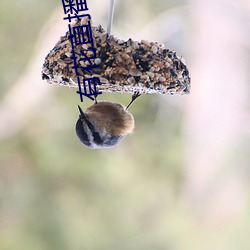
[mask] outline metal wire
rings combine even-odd
[[[114,10],[115,4],[115,0],[110,0],[110,4],[109,8],[108,17],[107,32],[109,34],[111,34],[113,20]]]

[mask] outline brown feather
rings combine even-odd
[[[105,131],[105,130],[112,135],[126,135],[132,133],[134,128],[134,119],[132,115],[127,111],[123,105],[116,103],[109,102],[105,101],[101,101],[87,108],[85,113],[90,119],[98,131]]]

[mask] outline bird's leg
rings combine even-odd
[[[126,110],[128,110],[128,109],[131,105],[141,94],[140,95],[139,91],[135,92],[132,96],[132,98],[129,104],[127,105]]]
[[[94,104],[95,104],[99,103],[97,101],[97,96],[99,95],[94,95]]]

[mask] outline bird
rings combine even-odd
[[[95,103],[87,108],[85,112],[82,109],[78,104],[79,116],[75,126],[76,134],[82,144],[87,147],[93,149],[107,148],[111,148],[117,146],[125,136],[133,132],[135,124],[134,117],[128,110],[130,106],[140,95],[137,91],[132,97],[131,101],[126,107],[121,104],[108,101],[96,101],[95,98]]]

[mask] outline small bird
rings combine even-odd
[[[127,135],[132,133],[134,128],[134,119],[131,113],[127,111],[128,108],[140,94],[136,92],[132,97],[132,99],[128,106],[126,107],[118,103],[114,103],[106,101],[102,101],[98,102],[95,99],[95,103],[86,109],[85,113],[78,104],[78,107],[80,114],[75,127],[76,133],[82,144],[89,148],[93,149],[104,148],[110,148],[118,145],[121,140]]]

